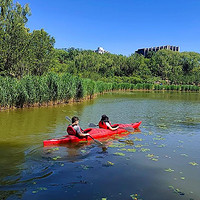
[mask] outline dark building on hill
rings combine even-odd
[[[165,46],[153,47],[149,48],[145,48],[139,49],[136,51],[134,52],[140,54],[141,54],[146,57],[148,53],[154,51],[152,52],[156,52],[162,49],[172,50],[173,51],[178,51],[179,52],[180,51],[180,47],[173,46],[167,45]]]

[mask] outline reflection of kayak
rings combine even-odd
[[[116,134],[121,134],[119,133],[127,132],[127,129],[128,127],[138,129],[142,121],[138,122],[129,124],[115,124],[112,126],[119,126],[119,128],[118,129],[113,131],[108,129],[96,128],[88,128],[84,130],[84,133],[88,133],[95,139],[102,138]],[[92,140],[90,137],[84,138],[79,138],[75,136],[71,135],[68,135],[58,138],[51,139],[43,141],[44,146],[60,144],[71,143],[75,142],[79,142],[83,141]]]

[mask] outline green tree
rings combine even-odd
[[[28,5],[26,4],[23,8],[18,2],[14,5],[12,1],[10,0],[1,0],[0,3],[1,12],[0,15],[0,42],[1,40],[0,47],[0,73],[6,75],[14,76],[15,77],[21,75],[20,69],[19,71],[20,66],[23,62],[27,56],[26,52],[26,48],[29,42],[28,38],[29,36],[28,31],[29,33],[29,29],[25,27],[25,23],[26,24],[28,19],[27,18],[30,14],[30,9]]]
[[[46,72],[52,67],[55,54],[54,47],[55,39],[42,29],[40,30],[34,30],[32,34],[30,35],[31,39],[29,47],[29,61],[31,66],[30,71],[31,69],[31,74],[36,75],[41,75],[45,72]]]

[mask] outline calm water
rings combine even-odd
[[[109,200],[130,200],[136,198],[144,200],[200,200],[200,155],[200,95],[195,93],[130,92],[124,93],[119,93],[106,94],[88,102],[45,108],[34,108],[0,112],[0,199],[45,199],[52,200],[56,199],[83,200],[101,200],[105,198]],[[86,129],[89,122],[97,123],[103,113],[108,115],[112,123],[128,123],[142,120],[141,132],[137,132],[118,136],[113,140],[103,141],[109,147],[105,153],[94,143],[90,145],[85,144],[51,147],[43,147],[43,140],[64,135],[68,123],[65,119],[65,116],[79,115],[81,127]],[[125,141],[133,141],[134,145]]]

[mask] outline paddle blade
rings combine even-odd
[[[71,122],[71,120],[68,116],[65,117],[66,119],[67,120],[70,122]]]
[[[124,127],[122,128],[130,132],[134,132],[135,129],[132,127]]]
[[[94,140],[95,142],[100,145],[102,145],[104,144],[99,141],[95,139]]]
[[[91,137],[97,144],[102,145],[104,144],[99,141],[95,139],[90,135],[88,136]]]
[[[89,123],[88,126],[91,127],[96,127],[99,126],[93,123]]]

